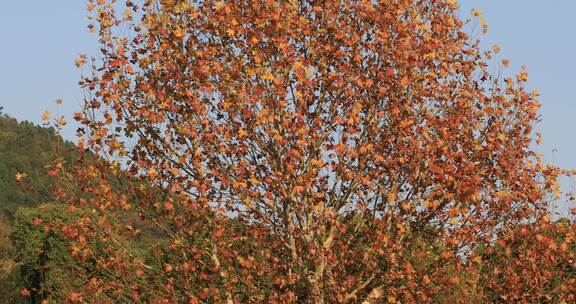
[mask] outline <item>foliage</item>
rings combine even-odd
[[[500,236],[494,245],[479,251],[482,261],[479,265],[485,297],[485,302],[528,303],[570,303],[576,301],[576,247],[574,243],[576,235],[576,225],[567,221],[559,221],[555,223],[537,223],[522,225],[516,229]]]
[[[532,150],[532,124],[538,119],[536,95],[525,91],[527,71],[502,79],[487,68],[496,51],[483,51],[464,29],[464,22],[456,16],[457,1],[257,1],[247,2],[170,0],[128,1],[99,0],[88,3],[102,47],[99,61],[83,55],[76,62],[79,67],[90,62],[91,72],[80,82],[87,94],[83,110],[74,117],[84,125],[80,145],[109,160],[109,164],[81,166],[70,172],[58,171],[60,200],[85,211],[91,221],[78,222],[71,242],[84,254],[80,258],[97,261],[90,270],[76,273],[90,281],[67,298],[72,302],[98,300],[132,303],[324,303],[437,302],[475,298],[484,278],[473,264],[475,248],[491,245],[492,238],[528,221],[542,220],[559,170],[544,165]],[[133,225],[110,225],[108,218],[136,211],[144,222],[162,232],[163,241],[155,246],[149,259],[141,259],[122,244],[136,234]],[[111,178],[125,165],[129,181],[112,186]],[[106,243],[103,255],[88,250],[85,239]],[[498,290],[499,296],[513,298],[512,290]],[[425,242],[431,230],[434,239]]]
[[[38,273],[37,267],[27,266],[21,267],[22,260],[18,260],[14,255],[16,250],[9,237],[11,233],[23,233],[27,237],[32,238],[19,245],[26,244],[32,246],[39,235],[32,235],[30,231],[14,231],[15,214],[20,207],[31,207],[51,200],[54,185],[50,170],[45,169],[49,164],[56,160],[64,164],[78,158],[75,147],[72,143],[64,141],[52,128],[38,126],[26,121],[20,122],[3,113],[0,106],[0,303],[16,303],[22,300],[20,290],[26,286],[30,287],[26,280],[30,280]],[[27,209],[20,212],[21,219],[17,220],[20,230],[23,222],[24,212],[41,213],[41,211],[32,211]],[[49,213],[44,213],[42,219],[55,214]],[[63,254],[67,251],[61,248]],[[33,257],[24,255],[27,258]],[[17,249],[22,251],[22,247]]]
[[[15,288],[14,285],[16,281],[13,277],[13,271],[15,264],[12,259],[13,253],[13,248],[9,238],[12,228],[9,220],[4,215],[0,215],[0,302],[6,303],[11,302],[17,302],[15,301],[10,301],[7,299],[18,299],[14,293]]]
[[[17,208],[21,206],[31,207],[45,202],[50,196],[50,191],[54,187],[48,171],[45,167],[59,156],[63,156],[65,161],[70,161],[77,158],[72,143],[64,141],[61,137],[57,135],[54,129],[37,126],[28,121],[20,122],[0,112],[0,211],[10,219]],[[58,146],[60,151],[55,150]]]
[[[73,286],[79,287],[81,282],[74,278],[69,270],[75,264],[70,253],[69,242],[60,231],[61,225],[69,224],[79,217],[67,211],[65,207],[51,204],[44,205],[39,208],[20,208],[16,213],[11,238],[15,251],[14,260],[18,262],[18,269],[20,276],[20,289],[25,289],[30,293],[29,298],[30,303],[40,303],[43,299],[60,298],[68,293]]]

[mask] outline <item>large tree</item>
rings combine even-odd
[[[101,46],[99,60],[78,59],[78,66],[88,62],[92,69],[81,82],[87,96],[83,111],[75,117],[84,124],[84,146],[109,159],[114,168],[123,167],[146,186],[128,186],[121,191],[107,185],[92,184],[86,196],[75,194],[71,203],[103,213],[133,209],[160,230],[167,243],[156,251],[164,260],[156,266],[122,256],[122,245],[115,257],[101,262],[126,280],[104,276],[90,281],[90,289],[113,297],[122,288],[136,301],[161,303],[236,302],[358,303],[439,301],[446,287],[459,284],[458,272],[471,262],[465,258],[479,244],[487,243],[500,231],[540,216],[546,210],[546,196],[553,184],[556,171],[543,165],[530,147],[539,104],[524,88],[528,73],[521,71],[514,77],[502,78],[488,68],[496,50],[482,52],[477,41],[464,31],[464,22],[456,16],[458,4],[451,0],[312,1],[203,1],[169,0],[128,1],[101,0],[89,2]],[[138,278],[149,277],[148,283],[126,279],[133,270]],[[95,178],[94,167],[74,173]],[[420,244],[432,231],[433,239],[428,247]],[[461,292],[473,294],[475,282]]]

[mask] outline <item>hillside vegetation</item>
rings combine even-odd
[[[18,280],[14,276],[20,275],[20,271],[14,271],[18,263],[14,259],[15,250],[10,239],[13,229],[16,214],[21,210],[23,215],[31,213],[30,208],[50,202],[50,191],[53,182],[45,167],[58,157],[64,157],[64,163],[71,161],[76,155],[75,147],[71,142],[65,141],[51,128],[39,126],[27,121],[20,122],[4,113],[0,106],[0,302],[7,303],[8,299],[12,300],[14,295],[8,293],[13,292]],[[29,238],[28,242],[34,242]]]
[[[74,288],[79,288],[81,281],[76,280],[70,273],[71,269],[91,271],[93,261],[80,263],[74,259],[68,238],[74,231],[70,230],[63,233],[62,228],[81,218],[83,212],[72,212],[52,194],[59,180],[51,170],[58,164],[62,164],[65,169],[80,161],[86,165],[95,163],[93,156],[82,157],[73,143],[62,139],[53,128],[40,126],[27,121],[20,121],[3,113],[0,106],[0,303],[40,303],[49,298],[51,303],[56,303]],[[154,262],[152,255],[148,252],[153,244],[163,243],[160,232],[150,225],[146,225],[140,220],[137,212],[129,212],[122,216],[110,219],[112,224],[131,225],[137,233],[133,240],[122,243],[125,248],[129,247],[140,256],[147,256],[147,261]],[[119,189],[130,185],[119,171],[108,180],[112,187]],[[90,249],[96,252],[100,250],[99,244],[92,244]],[[66,185],[68,191],[72,185]]]
[[[0,206],[5,216],[11,216],[17,207],[23,206],[32,207],[44,202],[49,195],[51,185],[51,181],[45,166],[57,157],[56,147],[59,146],[63,157],[68,161],[74,157],[74,146],[71,142],[65,141],[51,128],[41,127],[27,121],[20,122],[13,118],[3,113],[0,107]],[[16,177],[18,173],[26,175],[22,179],[23,183],[19,183]]]

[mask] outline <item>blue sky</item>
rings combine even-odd
[[[544,156],[546,161],[565,168],[576,168],[576,144],[571,137],[576,124],[576,31],[572,16],[576,10],[576,0],[541,1],[537,0],[460,0],[460,16],[468,16],[472,8],[481,9],[489,26],[489,34],[482,38],[486,48],[497,42],[502,48],[500,56],[511,60],[510,74],[517,72],[521,65],[526,65],[530,73],[529,87],[540,91],[542,122],[537,126],[543,135],[543,145],[537,148]],[[21,120],[40,122],[41,113],[47,108],[56,113],[56,106],[53,101],[57,98],[64,98],[64,103],[59,111],[70,120],[73,112],[78,111],[83,95],[77,84],[81,74],[72,63],[79,53],[97,54],[96,37],[88,32],[85,6],[86,2],[79,0],[30,0],[26,1],[3,1],[0,13],[0,104],[8,114]],[[73,138],[75,126],[72,122],[64,131],[64,136],[69,139]],[[571,178],[562,181],[564,190],[573,190],[575,182]]]
[[[565,168],[576,169],[576,143],[573,136],[576,125],[576,39],[576,28],[573,17],[576,7],[576,1],[570,0],[541,1],[536,0],[460,0],[461,16],[467,16],[473,7],[482,10],[489,27],[489,33],[482,38],[485,48],[497,43],[501,48],[500,58],[510,58],[511,64],[510,73],[515,73],[525,64],[530,74],[528,85],[530,89],[537,89],[541,95],[539,99],[542,105],[540,112],[542,119],[537,128],[543,135],[543,144],[535,149],[542,153],[546,162]],[[561,183],[563,191],[576,191],[576,178],[562,178]],[[560,201],[555,209],[562,215],[566,215],[568,208],[565,202]]]
[[[541,111],[542,119],[538,129],[543,133],[543,145],[539,149],[545,156],[548,161],[560,166],[572,168],[576,167],[576,145],[571,139],[572,130],[576,125],[576,60],[576,27],[573,22],[573,15],[576,10],[576,1],[570,0],[542,1],[532,0],[460,0],[462,14],[468,14],[471,8],[478,8],[482,10],[489,26],[489,34],[483,38],[485,47],[496,43],[503,47],[499,57],[511,59],[511,73],[517,71],[522,65],[526,65],[530,74],[529,87],[540,92]]]
[[[77,0],[59,0],[53,1],[32,0],[28,1],[2,1],[0,12],[0,106],[4,106],[4,112],[21,120],[27,120],[38,122],[44,109],[49,108],[56,113],[56,107],[53,101],[57,98],[63,98],[65,102],[61,107],[61,112],[70,118],[73,112],[78,111],[82,96],[82,92],[79,88],[80,71],[72,64],[79,53],[94,53],[97,48],[96,37],[88,32],[85,5],[85,1]],[[69,125],[64,134],[67,138],[73,138],[74,127]]]

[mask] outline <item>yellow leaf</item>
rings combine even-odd
[[[389,203],[392,202],[396,201],[397,197],[397,195],[396,190],[391,190],[387,195],[387,199]]]
[[[305,77],[307,78],[311,78],[314,72],[314,68],[312,67],[308,67],[305,72]]]
[[[41,117],[42,119],[42,120],[46,121],[50,119],[51,114],[49,110],[47,109],[45,110],[44,111]]]
[[[226,4],[224,2],[220,1],[218,1],[217,3],[216,1],[215,7],[216,5],[216,9],[220,10],[226,7]]]
[[[400,84],[404,87],[409,86],[407,85],[411,82],[410,81],[407,77],[403,77],[400,82]]]
[[[319,203],[313,206],[313,211],[316,212],[322,211],[324,207],[323,203]]]
[[[268,81],[272,81],[276,79],[275,78],[273,74],[268,70],[266,70],[263,75],[262,78],[263,79]]]
[[[521,71],[517,76],[518,80],[522,82],[527,82],[528,80],[528,72],[524,71]]]
[[[449,7],[453,9],[457,9],[458,7],[458,2],[455,0],[446,0],[446,2],[445,2]]]
[[[246,198],[244,198],[243,201],[244,204],[247,208],[252,209],[254,205],[253,206],[253,202],[250,199]]]
[[[559,183],[556,183],[552,185],[552,189],[554,193],[554,198],[555,200],[559,199],[561,195],[561,191]]]
[[[501,49],[499,45],[495,44],[492,46],[492,50],[495,52],[493,53],[499,53]]]
[[[299,70],[297,69],[302,69],[303,67],[303,63],[300,61],[296,61],[295,63],[294,61],[293,67],[294,65],[294,69]]]
[[[480,25],[485,26],[483,27],[487,26],[487,23],[485,19],[484,18],[480,18],[479,21]]]
[[[183,30],[180,28],[176,28],[178,29],[174,30],[174,36],[176,36],[178,38],[183,38],[185,34]]]
[[[28,175],[25,173],[16,173],[16,174],[15,178],[17,183],[19,183],[23,181],[23,179]]]
[[[244,130],[243,129],[239,129],[238,131],[238,135],[242,138],[244,138],[248,137],[248,133]]]
[[[158,176],[158,172],[154,167],[150,167],[148,170],[148,175],[153,178],[157,176]]]
[[[78,68],[85,64],[86,62],[84,58],[81,57],[77,59],[74,62],[75,66]]]
[[[56,125],[59,126],[64,126],[68,123],[67,122],[63,117],[60,118],[56,120]]]
[[[409,211],[411,210],[411,207],[409,203],[407,202],[403,202],[402,205],[402,209],[408,212]]]

